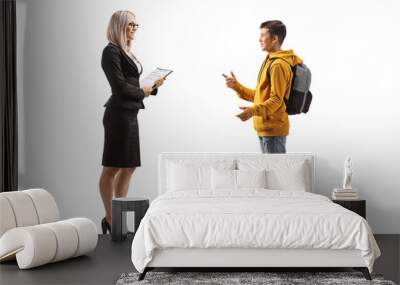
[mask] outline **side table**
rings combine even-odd
[[[333,202],[338,204],[347,209],[352,211],[356,213],[365,219],[366,219],[366,200],[332,200]]]
[[[122,241],[126,239],[127,233],[127,212],[132,211],[134,212],[134,221],[135,232],[136,232],[142,219],[144,216],[149,206],[149,199],[141,197],[126,197],[122,198],[114,198],[112,201],[112,228],[111,232],[113,241]]]

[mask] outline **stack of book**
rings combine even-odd
[[[334,188],[332,194],[332,199],[337,200],[358,200],[359,198],[358,192],[354,189],[350,189]]]

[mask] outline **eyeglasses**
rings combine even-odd
[[[136,30],[139,28],[139,25],[133,22],[131,22],[127,25],[129,26]]]

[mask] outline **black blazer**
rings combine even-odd
[[[139,80],[140,74],[136,65],[133,61],[119,46],[110,43],[103,49],[101,64],[111,88],[112,94],[104,106],[107,107],[111,107],[131,109],[144,109],[143,99],[145,98],[144,93],[139,84]],[[154,96],[157,91],[156,89],[152,93]]]

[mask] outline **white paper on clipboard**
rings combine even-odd
[[[140,82],[140,87],[149,86],[147,87],[152,87],[155,83],[155,81],[159,79],[164,78],[167,76],[171,73],[172,73],[172,70],[159,68],[156,68],[155,70],[148,75],[142,80]]]

